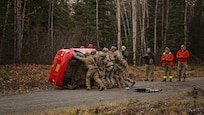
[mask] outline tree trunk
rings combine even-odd
[[[50,45],[51,53],[53,53],[53,49],[54,45],[53,43],[54,37],[54,18],[53,20],[54,16],[54,0],[52,0],[51,9],[51,34],[50,38],[51,36]]]
[[[137,21],[136,17],[137,13],[136,8],[136,0],[132,0],[132,22],[133,36],[133,65],[136,66],[136,49],[137,35]]]
[[[187,37],[188,33],[187,28],[187,23],[188,9],[188,2],[189,1],[185,0],[185,5],[184,18],[184,44],[187,45],[186,42],[187,44],[187,39],[188,35]]]
[[[98,17],[99,19],[98,12],[98,0],[96,0],[96,28],[97,40],[97,44],[98,48],[100,48],[99,37],[99,33],[98,30],[99,32],[98,28],[99,30],[98,24],[99,26]]]
[[[141,54],[144,54],[144,49],[145,51],[144,46],[145,42],[144,44],[145,40],[145,27],[146,27],[145,23],[145,19],[146,13],[145,14],[146,10],[146,0],[143,0],[142,7],[142,13],[141,11],[142,15],[142,22],[141,35],[141,48],[140,46],[141,50],[140,48]],[[142,59],[142,55],[140,55],[140,62]],[[140,63],[140,65],[141,65],[141,64]]]
[[[127,12],[127,8],[125,7],[124,0],[122,0],[122,5],[124,12],[125,16],[124,20],[125,18],[126,23],[127,27],[126,25],[127,29],[125,30],[127,30],[127,34],[128,34],[132,33],[130,31],[130,26],[129,22],[128,18],[129,20]]]
[[[165,24],[164,38],[164,42],[166,46],[167,40],[167,35],[168,29],[168,25],[169,11],[169,0],[167,0],[166,3],[166,11]]]
[[[52,4],[51,6],[51,1],[49,1],[49,7],[48,11],[49,9],[48,14],[48,39],[47,43],[50,44],[50,40],[51,30],[50,25],[51,27],[51,8]]]
[[[16,44],[15,43],[16,50],[14,58],[15,56],[15,62],[18,63],[21,61],[22,46],[22,39],[23,41],[22,37],[22,33],[23,35],[22,30],[22,17],[21,13],[23,12],[21,12],[22,8],[21,2],[22,2],[21,0],[17,0],[16,3],[16,22],[17,26],[16,24],[17,28],[16,29],[17,33]]]
[[[5,19],[3,29],[3,30],[2,34],[3,32],[2,39],[5,39],[5,34],[6,36],[5,31],[6,33],[6,28],[8,20],[8,15],[10,11],[9,10],[11,5],[11,1],[9,0],[7,2],[7,6]]]
[[[121,38],[121,26],[120,13],[121,9],[120,11],[120,0],[117,0],[117,29],[118,27],[117,36],[117,45],[119,52],[121,49],[121,43],[122,45]]]
[[[121,11],[121,16],[124,30],[125,37],[126,39],[126,43],[128,43],[127,28],[125,22],[125,20],[122,12]]]
[[[147,24],[147,28],[149,28],[149,12],[148,3],[149,5],[148,0],[146,2],[146,14]]]
[[[162,7],[162,15],[161,28],[161,38],[163,42],[162,43],[163,47],[164,46],[166,45],[166,41],[164,39],[164,21],[165,11],[164,6],[165,8],[164,4],[165,6],[165,2],[166,1],[162,0],[162,5],[161,3]]]
[[[26,7],[27,0],[21,1],[23,0],[15,0],[14,3],[15,15],[15,19],[14,23],[16,27],[15,29],[16,31],[16,36],[14,38],[14,62],[16,63],[20,63],[22,60],[22,56],[21,58],[22,54],[23,40],[24,35],[23,37],[24,31],[24,22]],[[23,6],[22,8],[22,4],[23,2]]]
[[[13,59],[14,63],[15,63],[17,59],[17,25],[16,27],[17,23],[17,0],[14,0],[14,15],[15,13],[14,18],[14,34],[15,32],[14,37],[14,45],[13,43],[14,47],[13,45],[14,49],[14,61]]]
[[[6,35],[5,37],[6,33],[6,29],[8,20],[8,15],[10,11],[9,11],[11,4],[11,0],[9,0],[7,1],[6,14],[4,24],[3,26],[2,39],[0,39],[0,63],[2,58],[1,56],[3,53],[2,49],[3,47],[4,42]]]
[[[156,57],[157,51],[157,16],[158,4],[158,0],[156,0],[155,10],[154,23],[154,53]]]

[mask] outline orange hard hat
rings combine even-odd
[[[88,44],[88,48],[93,48],[93,44]]]

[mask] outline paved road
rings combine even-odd
[[[39,92],[27,94],[17,95],[10,96],[0,97],[0,114],[19,114],[32,112],[39,111],[43,111],[49,109],[60,108],[92,104],[106,102],[114,101],[132,98],[135,98],[139,100],[143,100],[157,98],[161,98],[165,96],[177,95],[186,93],[187,91],[191,91],[193,86],[197,86],[203,89],[204,89],[204,77],[200,77],[198,78],[193,78],[189,79],[188,78],[186,82],[179,82],[175,81],[171,82],[160,82],[162,81],[146,82],[142,81],[135,84],[134,88],[145,87],[161,89],[163,89],[163,91],[155,93],[144,93],[134,92],[133,89],[120,89],[116,88],[109,90],[103,91],[101,92],[97,90],[86,91],[85,89],[69,90],[55,89],[57,90],[51,91]]]

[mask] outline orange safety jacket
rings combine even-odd
[[[180,50],[179,50],[176,55],[176,59],[177,58],[179,62],[187,62],[187,60],[189,57],[189,51],[188,50],[184,50],[184,52],[183,52]]]
[[[174,64],[174,56],[170,51],[167,58],[169,60],[166,60],[166,56],[165,52],[164,52],[161,57],[162,65],[163,68],[166,64],[170,64],[168,65],[173,66]]]

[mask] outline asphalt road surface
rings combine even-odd
[[[144,81],[136,82],[136,83],[133,88],[129,89],[121,88],[122,89],[116,88],[103,91],[99,91],[95,89],[93,89],[90,91],[86,91],[86,89],[67,90],[57,89],[50,91],[38,92],[27,94],[8,96],[0,97],[0,115],[5,114],[20,114],[33,112],[40,111],[45,111],[51,109],[71,107],[82,105],[88,105],[106,102],[111,102],[128,99],[132,98],[140,100],[143,100],[166,97],[174,95],[182,95],[189,91],[191,91],[193,87],[194,86],[201,87],[199,88],[204,89],[204,77],[201,77],[197,78],[190,78],[186,80],[188,81],[182,82],[177,82],[175,79],[173,82],[169,82],[153,81],[155,82],[148,81]],[[135,92],[134,89],[137,88],[147,88],[162,89],[162,91],[161,92],[151,93],[145,93]]]

